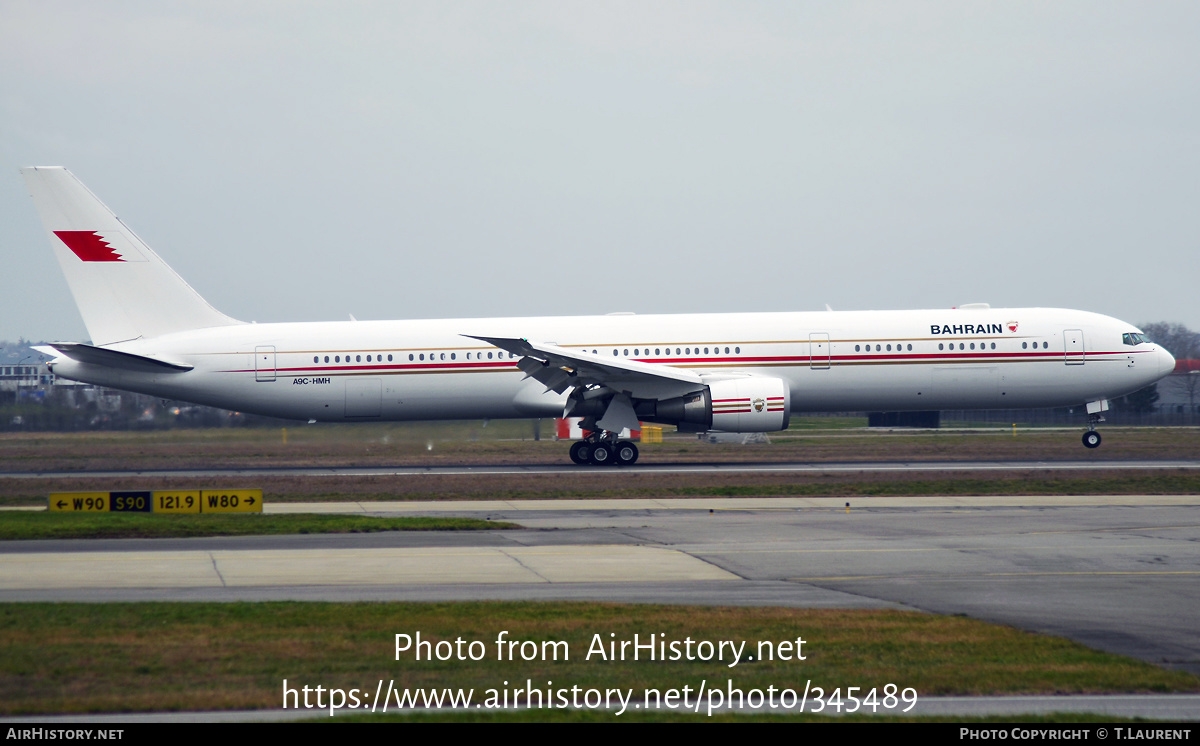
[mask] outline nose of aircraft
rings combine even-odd
[[[1176,364],[1176,360],[1170,353],[1160,346],[1158,346],[1158,352],[1157,357],[1159,365],[1159,372],[1161,376],[1165,376],[1173,372]]]

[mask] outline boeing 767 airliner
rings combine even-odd
[[[693,431],[766,432],[787,429],[792,413],[819,411],[895,411],[1084,406],[1089,417],[1083,445],[1095,449],[1102,439],[1095,429],[1110,400],[1148,386],[1173,370],[1173,357],[1130,324],[1094,312],[1047,308],[999,309],[978,303],[947,310],[603,316],[247,324],[216,311],[67,170],[60,167],[30,167],[22,171],[89,334],[91,343],[56,343],[39,349],[55,356],[48,364],[59,377],[167,398],[278,417],[327,422],[348,422],[577,416],[590,435],[570,447],[575,463],[630,464],[637,460],[638,448],[616,434],[645,420]]]

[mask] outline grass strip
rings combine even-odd
[[[153,538],[330,533],[362,533],[388,531],[489,530],[521,527],[513,523],[462,518],[420,517],[383,517],[359,515],[268,514],[224,515],[219,514],[203,515],[104,514],[96,515],[41,512],[5,512],[0,519],[0,540],[99,538]]]
[[[979,496],[1126,495],[1200,495],[1200,474],[1168,474],[1139,472],[1118,476],[1077,477],[1046,475],[993,476],[985,477],[912,478],[905,475],[884,475],[881,479],[859,480],[820,476],[799,480],[790,475],[775,483],[737,484],[719,484],[720,477],[706,477],[707,484],[669,486],[652,484],[638,475],[625,478],[632,486],[623,488],[546,486],[542,488],[491,489],[480,495],[468,490],[441,489],[437,491],[396,493],[377,491],[359,493],[331,492],[306,493],[272,490],[273,502],[360,501],[484,499],[501,501],[575,499],[613,499],[707,497]]]
[[[501,464],[566,464],[567,442],[502,439],[498,422],[483,429],[428,428],[388,423],[289,429],[286,442],[280,429],[159,431],[143,433],[0,433],[0,471],[29,472],[132,470],[164,469],[371,466],[441,466],[474,463]],[[1097,452],[1082,448],[1078,437],[1082,427],[1074,431],[1023,431],[1015,436],[1002,429],[982,431],[929,431],[795,430],[772,438],[770,443],[752,445],[703,443],[685,436],[673,436],[658,444],[642,443],[642,463],[680,463],[794,461],[813,463],[833,461],[961,461],[965,460],[1086,461],[1200,459],[1200,441],[1193,428],[1104,428],[1105,444]]]
[[[474,688],[476,703],[491,689],[592,687],[629,689],[697,687],[701,681],[744,688],[804,688],[806,680],[831,692],[836,687],[914,687],[920,695],[1021,694],[1200,691],[1200,678],[1093,650],[1075,643],[962,617],[899,611],[702,607],[559,602],[383,603],[216,603],[2,604],[0,617],[0,714],[280,708],[285,678],[289,687],[356,688],[373,696],[380,681],[402,688]],[[747,656],[763,641],[805,640],[805,660],[744,660],[732,668],[727,660],[606,660],[585,658],[593,641],[632,640],[634,633],[667,641],[747,641]],[[411,653],[396,654],[395,635],[419,633],[428,642],[482,641],[485,652],[481,660],[414,660]],[[495,641],[502,630],[514,641],[567,642],[566,660],[498,660]]]
[[[273,477],[259,481],[273,502],[448,500],[476,499],[505,500],[603,499],[694,497],[802,497],[971,495],[1200,495],[1200,474],[1193,470],[1147,471],[1109,471],[1082,475],[1043,470],[1022,471],[1009,474],[970,472],[941,475],[882,473],[870,475],[849,473],[777,474],[628,474],[615,469],[613,474],[590,474],[582,484],[578,476],[538,475],[490,476],[486,479],[471,475],[430,476],[399,483],[392,477],[355,476],[315,479],[307,477]],[[45,506],[47,493],[55,491],[192,488],[192,480],[163,478],[26,480],[0,478],[0,506]]]

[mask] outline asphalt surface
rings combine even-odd
[[[1126,718],[1138,717],[1177,722],[1200,720],[1200,694],[1178,694],[1174,695],[1104,695],[976,697],[921,697],[906,715],[962,717],[1045,715],[1063,712]],[[0,718],[0,722],[12,724],[103,724],[274,722],[302,720],[323,720],[330,717],[328,710],[314,708],[307,710],[231,710],[200,712],[173,712],[65,715]],[[1127,740],[1153,740],[1146,731],[1163,727],[1150,722],[1132,727],[1136,732],[1119,735],[1113,732],[1106,735]],[[736,708],[718,708],[715,712],[738,712],[749,715],[772,711],[768,708]],[[429,714],[433,712],[447,712],[450,708],[434,711],[421,708],[406,710],[408,714]],[[337,716],[359,715],[363,713],[351,710],[339,710]],[[1104,740],[1105,736],[1089,731],[1094,740]],[[893,715],[879,707],[876,712],[881,715]],[[860,714],[876,714],[864,708]],[[691,710],[680,707],[681,711],[691,714]],[[1013,726],[1008,725],[1003,727],[1008,733]],[[839,714],[830,709],[829,715]],[[699,717],[705,717],[703,708]]]
[[[946,472],[1004,472],[1032,470],[1074,472],[1125,470],[1157,470],[1200,469],[1199,460],[1081,460],[1077,461],[953,461],[811,462],[757,462],[698,464],[681,463],[649,464],[626,467],[602,466],[577,466],[572,464],[381,467],[293,467],[59,471],[29,472],[12,471],[0,473],[0,477],[38,479],[57,478],[191,477],[236,476],[405,476],[432,475],[564,475],[597,473],[650,474],[831,473]]]

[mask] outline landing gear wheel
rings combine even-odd
[[[1089,431],[1083,434],[1082,441],[1084,446],[1090,449],[1093,449],[1099,447],[1101,443],[1101,435],[1097,432],[1093,431]]]
[[[639,452],[637,447],[634,443],[627,441],[622,441],[617,444],[615,451],[616,464],[623,466],[633,465],[638,460]]]
[[[592,446],[589,458],[589,462],[594,465],[608,465],[614,462],[614,449],[610,444],[604,443],[598,443]]]
[[[585,441],[577,441],[570,447],[570,457],[573,462],[578,465],[584,465],[589,464],[591,448],[591,444]]]

